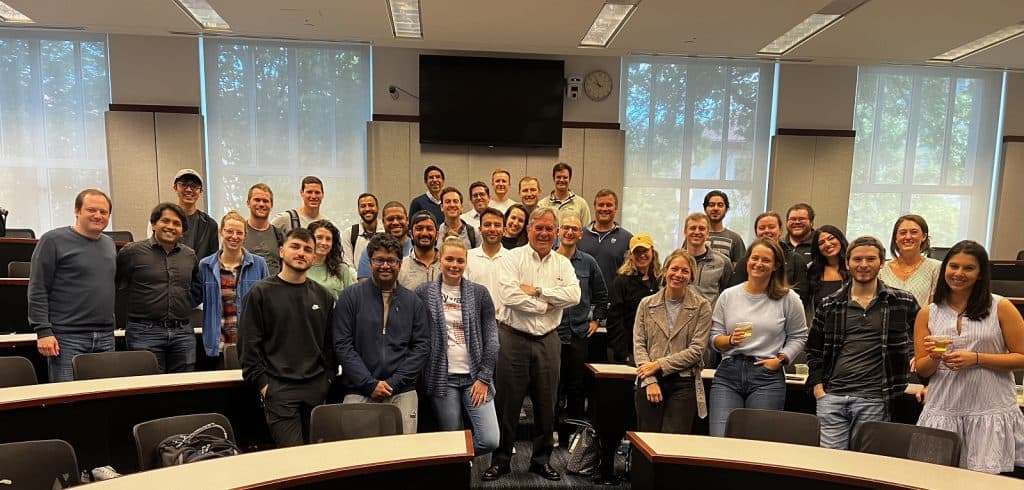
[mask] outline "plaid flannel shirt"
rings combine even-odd
[[[907,291],[887,286],[879,279],[876,300],[872,307],[882,308],[882,336],[880,340],[884,347],[881,351],[884,381],[882,393],[887,409],[891,413],[893,401],[904,392],[908,383],[909,359],[913,351],[913,328],[915,319],[920,309],[914,296]],[[821,383],[827,386],[845,341],[846,333],[847,308],[850,300],[851,281],[847,281],[840,290],[824,298],[815,312],[806,347],[809,375],[805,384],[810,391],[814,386]]]

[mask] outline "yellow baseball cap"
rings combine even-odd
[[[653,242],[650,236],[645,233],[641,233],[636,235],[631,238],[629,245],[629,251],[632,253],[636,247],[642,247],[650,249],[653,249]]]

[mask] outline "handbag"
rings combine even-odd
[[[229,440],[226,430],[221,425],[214,423],[209,423],[188,434],[178,434],[167,437],[157,445],[157,450],[161,467],[171,466],[222,457],[236,455],[241,453],[235,443]],[[219,429],[220,435],[205,433],[212,429]]]
[[[565,423],[575,425],[576,429],[570,437],[568,452],[569,454],[566,469],[570,474],[585,475],[594,475],[598,472],[600,465],[600,441],[594,428],[589,422],[576,419],[566,419]]]

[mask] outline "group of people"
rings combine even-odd
[[[444,169],[431,165],[423,171],[426,192],[406,205],[364,193],[356,199],[360,222],[340,227],[319,213],[325,190],[319,178],[306,176],[300,185],[301,207],[272,216],[273,191],[262,182],[248,192],[249,218],[231,211],[218,222],[196,207],[204,186],[197,171],[181,170],[172,184],[180,202],[158,204],[150,215],[152,237],[116,248],[102,232],[109,222],[111,201],[102,191],[87,188],[75,200],[76,224],[44,233],[32,258],[28,311],[53,382],[71,379],[71,358],[79,353],[113,350],[114,290],[126,295],[128,348],[153,351],[165,373],[192,370],[196,363],[190,313],[202,304],[204,363],[212,363],[227,345],[236,344],[245,379],[259,390],[271,435],[279,446],[307,443],[309,412],[324,401],[339,370],[344,403],[392,403],[400,408],[405,433],[417,431],[419,406],[430,407],[439,429],[461,429],[464,415],[470,420],[476,454],[493,454],[481,478],[495,481],[508,472],[524,397],[532,399],[535,426],[530,470],[552,481],[561,477],[550,461],[559,411],[571,418],[586,418],[585,362],[592,357],[589,338],[603,325],[607,330],[609,362],[635,365],[637,424],[641,431],[689,433],[695,417],[708,418],[711,435],[722,436],[731,410],[742,407],[783,410],[786,393],[784,365],[807,360],[807,385],[816,398],[823,446],[845,450],[855,427],[867,420],[888,420],[912,370],[932,380],[919,424],[956,431],[964,438],[963,467],[999,473],[1024,463],[1024,417],[1016,407],[1011,369],[1024,369],[1024,321],[1011,303],[990,293],[988,257],[983,247],[967,240],[956,244],[942,262],[928,258],[928,225],[920,215],[904,215],[894,223],[890,261],[880,240],[863,236],[849,242],[838,227],[814,227],[814,209],[804,202],[791,206],[784,218],[771,210],[754,219],[756,239],[748,249],[739,234],[723,225],[731,203],[723,191],[708,192],[700,211],[682,221],[684,245],[661,259],[649,234],[632,234],[614,221],[620,204],[614,190],[601,189],[590,204],[571,190],[572,166],[559,162],[552,170],[553,190],[543,198],[537,177],[519,179],[519,203],[510,197],[511,173],[503,168],[469,187],[471,210],[464,209],[462,191],[445,185]],[[615,483],[610,461],[603,460],[599,482]],[[700,371],[718,367],[707,395]]]

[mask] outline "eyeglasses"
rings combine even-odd
[[[371,263],[376,266],[380,266],[387,265],[392,266],[398,265],[400,261],[398,259],[390,258],[378,258],[374,257],[376,258],[371,258]]]
[[[797,217],[792,217],[787,219],[788,222],[805,222],[809,221],[809,218]]]
[[[564,225],[560,227],[563,231],[577,233],[581,232],[582,228],[580,227],[568,225]]]
[[[177,184],[181,189],[186,190],[197,191],[202,189],[202,185],[197,183],[190,183],[180,182]]]

